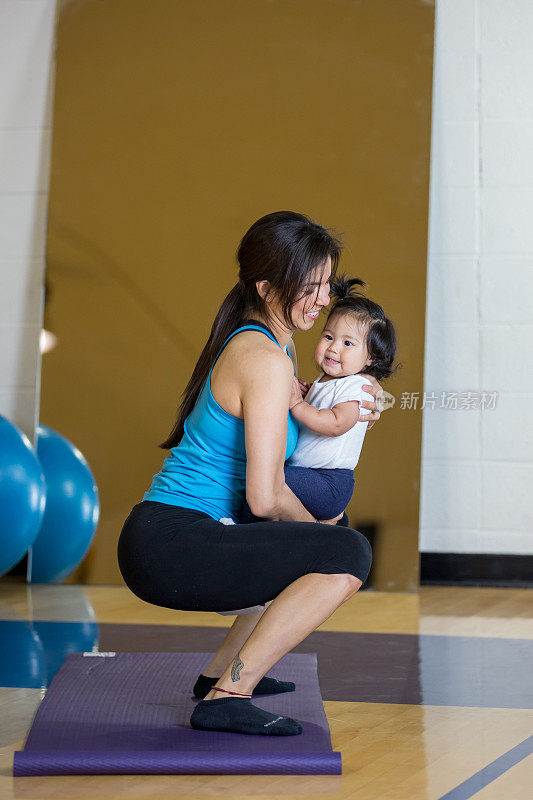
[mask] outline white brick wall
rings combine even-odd
[[[18,425],[33,441],[38,415],[40,372],[39,338],[42,325],[43,287],[53,79],[52,68],[56,7],[55,0],[0,0],[0,413]]]
[[[529,295],[533,290],[533,53],[531,49],[533,2],[522,0],[437,0],[432,137],[430,212],[424,391],[498,391],[496,410],[479,411],[424,409],[423,438],[420,551],[533,554],[533,506],[529,492],[533,475],[533,426],[530,417],[533,395],[533,304]]]

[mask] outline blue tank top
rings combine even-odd
[[[215,401],[211,389],[211,372],[221,352],[230,339],[243,330],[260,330],[281,347],[269,329],[254,321],[238,328],[226,339],[215,359],[193,409],[184,422],[184,433],[178,445],[172,448],[160,472],[154,475],[150,489],[143,495],[143,500],[151,500],[202,511],[216,519],[228,517],[237,522],[241,506],[245,497],[246,471],[246,457],[244,427],[244,420],[230,414]],[[286,461],[294,451],[298,440],[299,424],[288,411]]]

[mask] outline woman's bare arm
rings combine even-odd
[[[287,437],[287,419],[293,374],[292,363],[280,352],[275,352],[266,347],[254,348],[253,357],[246,360],[246,367],[242,372],[242,403],[245,427],[245,442],[247,462],[246,477],[246,498],[253,514],[275,520],[314,521],[314,517],[309,513],[285,482],[284,465]]]

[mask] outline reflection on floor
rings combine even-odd
[[[526,590],[427,587],[418,596],[366,592],[346,603],[292,652],[317,652],[320,684],[332,733],[333,748],[343,753],[343,776],[165,776],[143,778],[135,784],[137,798],[170,791],[174,794],[228,794],[233,798],[253,795],[299,797],[320,792],[327,797],[396,800],[435,800],[454,790],[453,800],[504,798],[529,800],[533,757],[522,756],[498,776],[485,780],[473,777],[489,765],[526,741],[533,732],[533,696],[530,665],[533,659],[533,592]],[[177,612],[144,604],[123,587],[27,585],[0,580],[0,703],[0,797],[130,797],[133,777],[11,779],[12,752],[21,747],[42,694],[68,652],[99,651],[206,652],[206,664],[234,619],[210,613]]]
[[[521,639],[476,638],[426,635],[315,631],[291,652],[317,652],[319,665],[319,678],[323,700],[392,703],[533,709],[533,683],[530,679],[533,660],[533,640]],[[206,663],[223,640],[226,631],[220,627],[137,625],[89,622],[69,622],[0,620],[0,639],[14,656],[0,663],[0,687],[47,687],[68,653],[91,651],[148,652],[206,652]]]

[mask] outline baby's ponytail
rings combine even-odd
[[[353,290],[353,287],[357,285],[364,287],[365,285],[364,281],[359,278],[347,278],[345,274],[343,274],[331,283],[330,290],[330,294],[337,298],[335,305],[339,304],[342,301],[349,301],[350,297],[362,296],[360,292]]]

